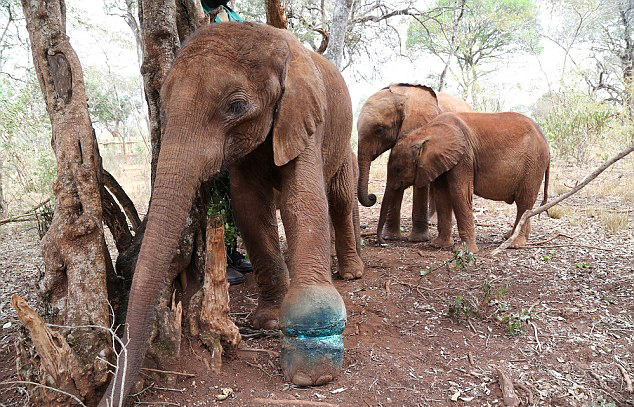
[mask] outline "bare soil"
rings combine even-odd
[[[634,394],[628,393],[618,363],[634,379],[634,164],[631,160],[606,174],[581,193],[565,202],[562,218],[556,219],[545,216],[534,220],[530,247],[506,251],[494,259],[488,254],[500,244],[515,215],[515,206],[475,199],[477,239],[481,252],[464,267],[460,267],[453,252],[401,240],[379,248],[373,235],[365,237],[365,277],[355,281],[334,280],[344,299],[349,313],[344,339],[346,348],[343,371],[335,381],[322,387],[299,388],[284,381],[279,368],[279,339],[276,333],[249,331],[247,321],[257,302],[254,275],[248,274],[246,284],[231,287],[232,316],[245,333],[242,345],[257,351],[240,351],[224,360],[222,372],[214,376],[207,367],[211,355],[194,340],[184,339],[180,364],[170,370],[194,374],[190,377],[170,375],[147,375],[144,387],[130,405],[157,406],[303,406],[504,406],[495,368],[503,369],[511,378],[524,405],[549,406],[634,406]],[[41,261],[36,230],[26,224],[0,228],[0,382],[14,379],[14,344],[19,324],[9,303],[11,293],[17,292],[39,307],[36,291]],[[553,169],[551,195],[562,192],[588,172],[565,168]],[[29,406],[19,386],[12,385],[0,390],[0,406]],[[379,207],[361,209],[363,232],[369,234],[375,230]],[[407,195],[402,213],[404,236],[408,234],[411,197]],[[383,180],[379,174],[370,191],[382,192]],[[223,388],[230,388],[232,393],[224,402],[217,399]]]

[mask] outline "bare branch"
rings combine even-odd
[[[496,256],[511,245],[514,240],[519,234],[523,226],[528,219],[547,210],[576,193],[583,188],[609,167],[629,154],[634,150],[634,144],[633,144],[611,159],[599,167],[584,179],[584,180],[569,191],[561,195],[555,199],[530,211],[525,212],[516,226],[514,232],[510,237],[491,253],[491,256]]]

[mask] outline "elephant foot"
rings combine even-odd
[[[400,230],[396,231],[389,231],[384,229],[381,235],[384,240],[400,240],[401,238],[401,234]]]
[[[356,258],[352,260],[343,262],[339,261],[338,271],[338,275],[345,280],[350,280],[357,279],[363,276],[364,270],[364,266],[362,261],[357,255]]]
[[[290,290],[283,303],[281,312],[282,346],[280,358],[282,370],[287,380],[299,386],[323,385],[333,380],[340,372],[343,360],[344,347],[342,334],[346,323],[346,311],[342,298],[332,285],[321,285],[304,287]]]
[[[408,240],[411,242],[423,242],[431,240],[431,236],[429,232],[429,230],[421,231],[416,231],[412,230],[410,233]]]
[[[510,246],[510,248],[519,248],[523,247],[527,244],[527,240],[525,236],[521,235],[520,235],[515,239],[514,239]]]
[[[441,248],[453,247],[453,239],[451,238],[445,239],[438,237],[434,239],[429,243],[434,247]]]
[[[260,301],[255,312],[253,314],[251,318],[251,324],[254,329],[258,329],[273,330],[279,329],[279,322],[280,306],[273,304]]]

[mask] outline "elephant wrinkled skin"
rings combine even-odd
[[[387,205],[404,189],[412,185],[420,187],[431,184],[438,214],[438,237],[431,243],[438,247],[450,247],[453,243],[451,235],[452,209],[455,215],[461,240],[466,242],[470,251],[477,253],[472,206],[473,193],[487,199],[517,204],[517,214],[514,229],[523,213],[533,207],[543,178],[544,180],[544,203],[547,198],[550,156],[548,145],[538,126],[529,118],[517,113],[443,113],[426,125],[404,137],[393,147],[389,158],[386,191],[377,229],[377,233],[381,230],[387,215]],[[521,247],[527,242],[530,231],[530,222],[526,221],[511,247]]]
[[[421,85],[403,83],[390,85],[370,96],[361,109],[357,125],[359,138],[358,147],[358,164],[359,168],[358,189],[358,201],[365,206],[373,206],[377,197],[373,194],[368,195],[368,185],[371,162],[384,152],[392,148],[396,142],[410,132],[426,124],[442,112],[470,112],[474,110],[464,101],[443,92],[436,94],[431,88]],[[433,213],[433,201],[429,203],[429,187],[414,188],[412,214],[412,230],[409,237],[409,241],[429,241],[428,220],[428,202]],[[400,238],[400,211],[403,193],[396,193],[388,208],[386,223],[381,233],[382,238],[394,240]]]
[[[336,335],[345,323],[345,305],[331,282],[329,232],[329,220],[335,225],[336,245],[340,274],[345,278],[359,278],[364,268],[358,252],[358,230],[353,217],[356,205],[354,155],[349,144],[352,122],[352,111],[348,90],[338,70],[321,55],[307,50],[287,31],[253,23],[224,23],[202,27],[190,38],[175,60],[161,90],[164,132],[146,232],[138,260],[129,299],[125,336],[129,339],[126,371],[120,368],[99,405],[104,407],[113,393],[114,406],[128,392],[136,377],[143,360],[159,294],[173,277],[167,275],[169,263],[174,255],[195,194],[202,182],[214,176],[223,168],[229,168],[234,215],[251,258],[260,292],[258,305],[252,321],[255,327],[273,328],[280,327],[285,334],[308,332]],[[282,358],[283,371],[288,379],[300,385],[322,384],[336,377],[339,367],[326,347],[319,360],[289,348]],[[288,243],[288,268],[280,252],[274,194],[277,194]]]

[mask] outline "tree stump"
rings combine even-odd
[[[213,371],[219,373],[222,363],[223,343],[233,348],[237,347],[241,339],[238,329],[229,316],[229,294],[228,290],[229,284],[226,277],[226,251],[224,241],[224,218],[220,215],[213,215],[208,219],[206,232],[207,238],[207,249],[204,282],[203,288],[192,299],[189,322],[191,335],[200,337],[201,341],[211,350],[212,356],[211,366]]]

